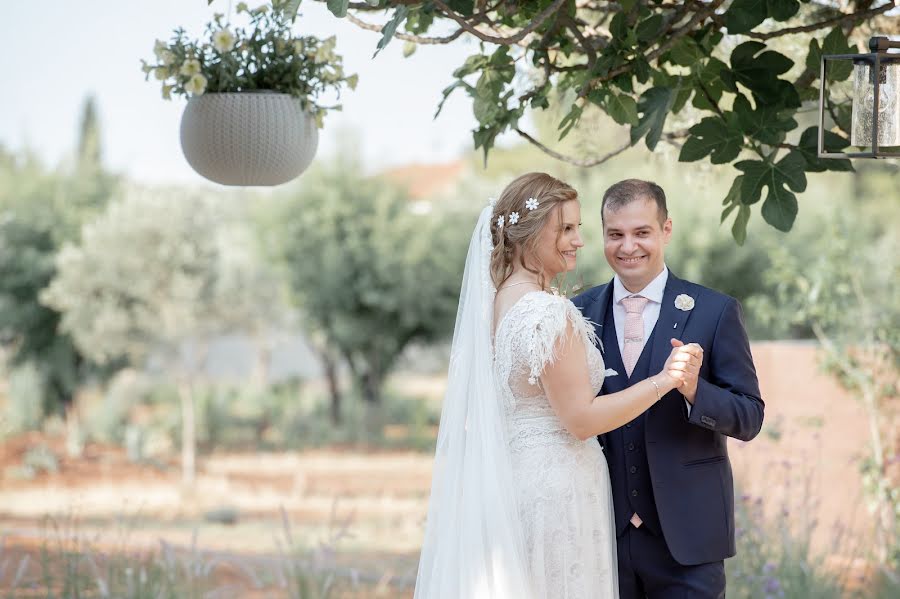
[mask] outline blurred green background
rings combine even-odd
[[[482,155],[462,150],[431,164],[409,159],[375,164],[364,148],[372,132],[344,124],[301,179],[273,190],[224,188],[192,182],[153,182],[117,170],[120,158],[105,146],[104,104],[118,99],[101,95],[81,98],[74,141],[59,160],[0,136],[0,573],[0,595],[14,597],[411,596],[462,267],[477,212],[515,176],[535,169],[571,182],[580,194],[586,245],[564,287],[605,283],[613,275],[603,259],[599,206],[605,187],[624,177],[650,178],[665,187],[675,228],[666,263],[675,274],[740,299],[767,403],[766,424],[758,440],[729,445],[737,476],[739,556],[729,561],[729,595],[737,597],[896,597],[900,591],[900,430],[898,426],[900,164],[855,161],[856,172],[811,176],[794,229],[785,235],[753,217],[744,246],[736,245],[719,212],[735,172],[677,162],[678,147],[634,148],[597,168],[583,169],[553,161],[530,146],[503,141],[484,166]],[[562,146],[571,155],[598,155],[619,146],[629,133],[607,119],[589,113]],[[531,122],[543,139],[556,137],[553,111]]]

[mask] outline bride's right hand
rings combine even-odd
[[[696,376],[702,363],[703,357],[703,349],[698,343],[681,344],[680,342],[672,348],[670,355],[667,359],[659,376],[665,377],[667,383],[671,382],[671,389],[677,389],[684,385],[688,376]],[[673,344],[677,341],[673,339]]]

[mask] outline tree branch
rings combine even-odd
[[[699,76],[697,79],[697,83],[704,96],[713,108],[716,113],[725,121],[725,114],[718,105],[707,88],[703,83]]]
[[[564,5],[567,0],[556,0],[549,6],[542,11],[529,25],[513,35],[505,37],[489,35],[479,30],[467,21],[464,17],[457,14],[447,5],[441,0],[432,0],[435,6],[441,10],[447,17],[455,21],[463,29],[479,39],[483,41],[500,45],[515,45],[546,22],[549,17],[556,12]]]
[[[585,52],[588,58],[587,66],[588,70],[592,69],[597,60],[597,56],[596,52],[592,46],[581,33],[576,22],[569,15],[564,15],[562,22],[572,33],[581,45]]]
[[[613,150],[605,155],[595,158],[580,160],[557,152],[549,148],[521,129],[516,127],[513,130],[530,143],[548,155],[558,160],[581,167],[591,167],[599,165],[611,159],[625,151],[633,145],[630,141],[622,146]],[[668,141],[683,137],[689,133],[686,129],[678,132],[664,134],[664,138]]]
[[[632,146],[631,141],[601,157],[585,160],[579,160],[557,152],[549,148],[537,140],[527,133],[518,128],[514,128],[515,132],[542,151],[555,159],[581,167],[591,167],[599,165],[620,154]]]
[[[802,26],[781,29],[765,33],[749,32],[741,34],[747,37],[760,40],[766,40],[787,35],[798,33],[812,32],[832,26],[854,23],[882,14],[896,7],[896,2],[892,0],[879,7],[854,13],[846,14],[830,19],[824,20],[813,24]]]
[[[393,36],[399,39],[425,45],[434,44],[446,44],[452,42],[465,32],[465,29],[459,28],[450,35],[442,37],[426,37],[397,32]],[[348,12],[346,16],[349,21],[362,29],[382,33],[384,26],[365,22],[354,15]]]
[[[797,89],[800,90],[808,88],[817,78],[819,74],[819,65],[817,65],[813,68],[807,68],[797,79],[794,84]],[[849,36],[859,24],[859,21],[853,21],[846,24],[845,36]],[[866,5],[870,6],[872,2],[867,2]]]

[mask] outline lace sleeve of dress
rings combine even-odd
[[[588,344],[597,344],[597,337],[594,328],[571,301],[564,297],[547,295],[547,301],[541,302],[540,306],[535,306],[536,310],[533,327],[529,327],[526,333],[531,338],[526,341],[529,352],[529,384],[534,385],[548,364],[552,364],[557,358],[556,352],[560,338],[566,334],[567,324],[571,321],[574,334]]]

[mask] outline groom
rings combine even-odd
[[[620,598],[717,598],[725,596],[724,558],[736,555],[732,472],[727,453],[726,436],[748,441],[756,436],[762,426],[764,408],[738,301],[713,290],[677,278],[665,266],[664,251],[673,231],[663,190],[652,182],[630,179],[612,185],[603,196],[602,215],[606,259],[616,274],[612,281],[579,295],[573,301],[595,325],[607,368],[617,372],[607,375],[601,394],[615,393],[661,370],[673,344],[696,342],[705,350],[700,371],[632,422],[599,437],[609,464],[614,499]]]

